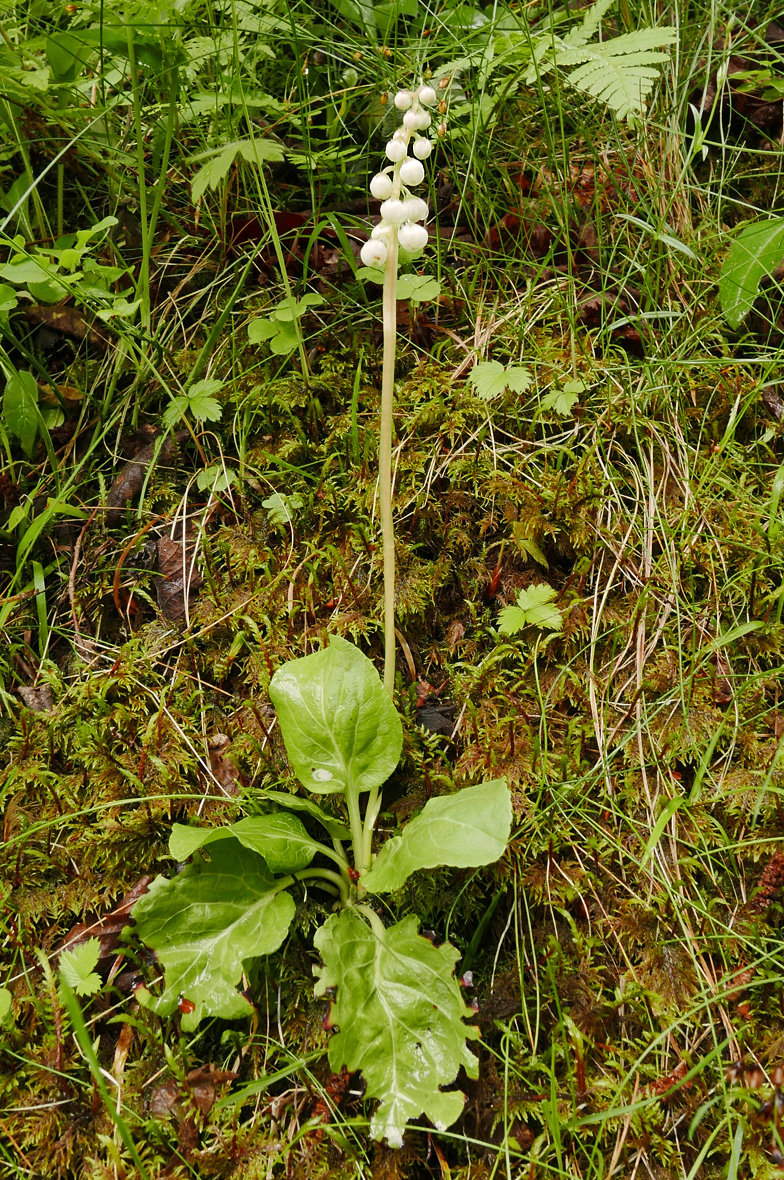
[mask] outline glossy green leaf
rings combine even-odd
[[[159,876],[132,910],[138,937],[156,951],[165,973],[165,990],[158,999],[139,993],[145,1005],[164,1017],[176,1011],[180,996],[194,1004],[193,1011],[183,1011],[182,1028],[188,1031],[196,1028],[202,1019],[211,1016],[234,1019],[251,1015],[252,1006],[237,990],[245,961],[275,951],[284,939],[295,911],[295,903],[286,891],[276,892],[276,884],[263,859],[233,838],[222,838],[209,847],[209,861],[198,858],[171,880]]]
[[[173,826],[169,844],[170,853],[177,861],[184,861],[198,849],[222,839],[234,837],[245,847],[261,855],[272,873],[292,873],[308,867],[320,846],[308,833],[301,821],[295,816],[285,812],[245,818],[231,825],[218,828],[200,828],[177,824]]]
[[[386,1137],[392,1146],[401,1145],[406,1121],[424,1114],[442,1131],[461,1115],[465,1096],[459,1091],[443,1092],[439,1087],[453,1083],[462,1064],[470,1078],[478,1075],[478,1061],[468,1048],[466,1040],[478,1038],[478,1031],[463,1022],[473,1013],[465,1004],[453,972],[459,952],[447,942],[438,948],[417,933],[418,923],[413,915],[387,930],[370,928],[358,914],[346,910],[330,918],[313,938],[325,965],[314,969],[319,976],[315,994],[322,995],[329,987],[338,989],[329,1017],[338,1030],[329,1041],[329,1060],[332,1070],[362,1071],[369,1097],[381,1100],[371,1122],[371,1133],[377,1140]]]
[[[739,232],[723,265],[719,283],[719,292],[722,310],[730,326],[737,329],[750,310],[759,292],[759,285],[764,275],[771,275],[784,256],[784,217],[777,217],[746,226]]]
[[[402,835],[388,840],[375,860],[370,871],[361,878],[362,885],[371,893],[389,892],[400,888],[408,877],[416,870],[440,866],[475,867],[495,862],[503,853],[509,840],[512,818],[511,796],[505,780],[501,779],[461,790],[453,795],[429,800],[420,814],[404,828]]]
[[[263,791],[263,797],[280,806],[291,810],[302,811],[316,819],[333,838],[342,840],[351,839],[350,830],[342,823],[334,817],[330,815],[314,802],[301,796],[274,790]]]
[[[354,645],[339,637],[332,637],[329,646],[321,652],[287,663],[274,674],[270,686],[270,695],[275,706],[288,755],[296,775],[307,788],[317,794],[340,792],[360,793],[381,785],[395,769],[402,749],[402,729],[399,716],[372,663]]]
[[[558,593],[546,583],[539,583],[522,590],[518,593],[516,605],[505,608],[499,616],[499,632],[508,635],[514,634],[529,625],[543,630],[560,631],[563,626],[563,618],[559,609],[552,603]]]
[[[30,371],[14,372],[8,379],[5,390],[3,402],[3,419],[8,430],[17,437],[28,459],[32,457],[38,430],[38,415],[37,411],[38,391],[35,379]]]
[[[68,984],[77,995],[93,995],[102,987],[102,979],[94,970],[100,958],[101,948],[101,940],[94,936],[72,951],[64,950],[60,957],[60,971],[62,979]]]

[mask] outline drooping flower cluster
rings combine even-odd
[[[400,246],[410,254],[417,254],[427,244],[428,234],[423,223],[428,215],[428,205],[422,198],[411,195],[409,189],[422,184],[425,175],[423,163],[431,154],[432,144],[428,136],[420,134],[432,124],[431,114],[424,108],[435,106],[438,101],[436,90],[427,83],[413,91],[401,90],[394,97],[395,108],[403,112],[403,122],[386,145],[385,155],[391,163],[370,180],[370,193],[382,202],[380,209],[382,220],[373,230],[369,241],[361,248],[361,260],[366,266],[381,267],[386,261],[389,247],[395,234]]]

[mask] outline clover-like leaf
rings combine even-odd
[[[337,989],[329,1020],[339,1028],[329,1041],[328,1059],[332,1070],[362,1071],[368,1096],[381,1100],[371,1122],[371,1133],[377,1140],[386,1137],[391,1146],[401,1145],[406,1122],[424,1113],[442,1131],[461,1115],[465,1099],[460,1091],[443,1092],[439,1087],[453,1083],[462,1064],[470,1077],[478,1076],[478,1061],[467,1045],[467,1039],[478,1039],[479,1031],[463,1023],[473,1013],[464,1001],[453,972],[459,952],[447,942],[438,947],[418,934],[418,920],[412,915],[385,931],[377,922],[372,930],[359,915],[346,910],[330,918],[313,938],[325,966],[313,968],[319,976],[315,991],[318,996],[333,987]]]
[[[420,869],[440,866],[475,867],[492,863],[502,855],[509,840],[512,818],[511,796],[505,780],[500,779],[461,790],[453,795],[429,800],[420,814],[405,827],[402,834],[387,840],[369,872],[360,879],[364,888],[373,893],[389,892],[400,888],[411,873]]]
[[[286,527],[293,522],[295,513],[303,507],[303,500],[296,494],[288,495],[276,492],[261,502],[263,506],[267,511],[273,523]]]
[[[407,299],[417,303],[434,300],[440,294],[441,284],[431,276],[414,274],[405,274],[398,277],[396,285],[396,300],[402,300]]]
[[[478,397],[486,401],[491,400],[508,388],[521,393],[526,391],[531,383],[531,377],[528,370],[519,366],[512,366],[505,368],[499,361],[486,361],[475,365],[469,375],[468,379],[474,387]]]
[[[308,293],[298,300],[293,296],[286,297],[278,303],[273,313],[274,319],[281,322],[290,322],[302,318],[307,312],[309,308],[322,305],[325,301],[325,297],[316,293]]]
[[[189,1009],[183,1007],[182,1028],[189,1032],[208,1016],[236,1019],[252,1014],[251,1004],[237,991],[245,961],[275,951],[283,941],[295,911],[295,903],[288,893],[280,890],[262,858],[233,838],[222,838],[209,847],[209,861],[198,858],[173,879],[157,877],[146,894],[135,905],[132,912],[139,938],[156,951],[165,972],[165,989],[159,999],[140,991],[136,994],[151,1009],[164,1017],[176,1011],[181,996]]]
[[[402,729],[399,716],[372,663],[354,645],[339,637],[332,637],[328,648],[309,656],[288,662],[275,673],[270,684],[270,695],[277,711],[279,723],[291,764],[299,780],[310,790],[318,794],[341,792],[356,794],[382,784],[397,766],[402,746]]]
[[[102,986],[102,979],[94,970],[99,960],[101,952],[101,940],[94,936],[72,951],[64,950],[60,957],[60,971],[62,979],[78,995],[94,995]]]
[[[518,593],[516,605],[505,608],[499,616],[499,631],[506,635],[515,634],[527,626],[533,626],[544,630],[561,631],[563,626],[563,618],[559,608],[552,604],[558,593],[546,583],[539,583],[522,590]]]
[[[234,837],[245,847],[261,855],[272,873],[293,873],[307,867],[321,846],[310,836],[302,823],[296,816],[284,812],[263,816],[248,817],[228,826],[217,828],[201,828],[177,824],[173,826],[169,844],[170,853],[177,861],[184,861],[198,849],[222,839]]]

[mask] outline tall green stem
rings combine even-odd
[[[383,291],[383,360],[379,466],[380,480],[380,512],[382,529],[384,586],[384,636],[385,640],[384,687],[394,697],[395,661],[395,546],[392,513],[392,443],[395,357],[396,349],[396,286],[398,259],[397,235],[394,231],[387,253]]]

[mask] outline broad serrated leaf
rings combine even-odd
[[[759,292],[760,282],[764,276],[771,275],[784,256],[784,218],[778,217],[744,227],[736,237],[722,267],[719,283],[719,294],[723,313],[731,328],[737,329],[750,310]]]
[[[421,813],[404,828],[402,835],[388,840],[375,860],[370,871],[361,878],[362,885],[372,894],[398,890],[411,874],[420,869],[440,866],[463,867],[477,867],[495,862],[503,853],[509,840],[512,818],[511,796],[505,780],[501,779],[463,789],[454,795],[429,800]]]
[[[416,303],[433,300],[440,294],[441,284],[431,276],[412,274],[405,274],[398,277],[396,284],[396,300],[411,300]]]
[[[547,412],[553,412],[562,417],[570,415],[574,406],[579,400],[579,393],[565,388],[553,390],[542,396],[540,403],[541,410]]]
[[[62,978],[78,996],[93,995],[102,988],[101,978],[94,970],[99,960],[101,952],[101,940],[94,936],[72,951],[62,951],[59,965]]]
[[[447,942],[438,947],[419,935],[417,919],[411,915],[390,929],[372,929],[357,915],[347,910],[329,919],[313,938],[325,965],[317,973],[316,995],[323,995],[328,988],[337,988],[330,1020],[339,1027],[328,1043],[330,1069],[362,1070],[367,1096],[381,1100],[371,1120],[371,1133],[376,1140],[386,1137],[392,1147],[401,1145],[406,1122],[424,1113],[442,1131],[461,1115],[465,1099],[460,1091],[443,1092],[439,1087],[453,1083],[462,1064],[470,1078],[478,1076],[478,1061],[467,1045],[467,1039],[478,1039],[478,1031],[463,1022],[473,1014],[464,1001],[453,972],[459,952]]]
[[[38,430],[37,404],[38,400],[38,388],[33,374],[28,371],[20,371],[13,374],[8,378],[4,394],[3,407],[4,422],[8,430],[17,437],[28,459],[32,457]]]
[[[190,1032],[207,1016],[235,1019],[251,1015],[253,1006],[237,991],[245,961],[275,951],[283,941],[295,911],[295,903],[286,891],[275,892],[278,888],[263,859],[233,838],[217,840],[209,849],[209,861],[198,858],[172,880],[158,876],[132,911],[137,936],[155,951],[165,972],[165,990],[160,998],[140,995],[148,1007],[162,1016],[172,1015],[181,996],[194,1006],[182,1015],[182,1028]]]
[[[321,652],[287,663],[275,673],[270,684],[270,695],[275,706],[288,755],[297,777],[308,789],[318,794],[341,792],[356,794],[382,784],[396,768],[402,746],[402,729],[399,716],[372,663],[354,645],[339,637],[332,637],[329,646]]]
[[[563,626],[563,619],[560,611],[552,602],[557,596],[556,591],[544,582],[519,591],[517,598],[516,605],[505,608],[499,616],[499,632],[508,635],[515,634],[528,625],[544,630],[561,631]]]
[[[310,836],[302,823],[296,816],[284,812],[265,816],[247,817],[229,826],[218,828],[200,828],[177,824],[173,825],[169,843],[170,854],[178,861],[184,861],[198,849],[222,839],[235,837],[245,847],[261,855],[272,873],[293,873],[308,867],[321,845]]]
[[[475,365],[468,377],[478,396],[482,399],[488,401],[502,393],[507,387],[517,392],[524,392],[529,388],[531,381],[530,373],[524,368],[517,366],[506,368],[498,361],[487,361]]]

